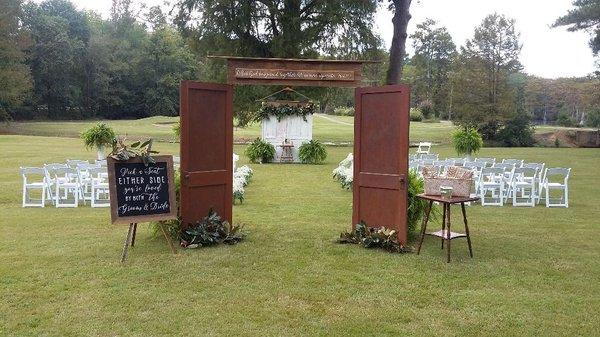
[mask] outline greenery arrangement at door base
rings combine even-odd
[[[276,152],[275,147],[271,144],[264,141],[257,137],[251,144],[249,144],[245,151],[246,155],[252,163],[268,163],[272,161],[275,157]]]
[[[470,156],[475,153],[479,151],[483,145],[483,141],[482,137],[476,129],[472,127],[465,127],[455,131],[452,135],[452,139],[454,148],[459,155],[465,155]]]
[[[341,233],[340,237],[337,242],[343,244],[359,244],[365,248],[379,248],[394,253],[406,253],[412,251],[400,243],[396,238],[397,232],[394,230],[388,229],[384,227],[375,227],[369,228],[365,222],[361,220],[351,232]]]
[[[256,115],[255,121],[262,121],[263,119],[267,119],[274,115],[277,119],[277,121],[281,121],[284,117],[297,116],[302,117],[304,121],[308,121],[307,120],[306,116],[314,114],[316,110],[316,105],[312,102],[302,103],[298,105],[291,105],[287,104],[277,105],[269,104],[268,102],[264,102],[261,106]]]
[[[310,141],[302,144],[299,149],[299,157],[302,163],[309,164],[319,164],[323,163],[327,156],[327,152],[324,145],[320,141],[316,140],[310,140]]]
[[[196,248],[204,246],[215,245],[224,243],[230,245],[235,244],[241,241],[245,238],[245,234],[241,232],[242,226],[238,225],[231,225],[228,221],[224,220],[212,209],[210,209],[208,215],[199,221],[194,225],[187,228],[181,235],[181,246],[188,248]]]
[[[104,155],[103,153],[106,146],[110,146],[116,137],[115,133],[112,128],[105,123],[100,122],[95,125],[81,133],[80,136],[84,143],[85,147],[89,149],[96,148],[98,152],[98,159],[103,159]]]

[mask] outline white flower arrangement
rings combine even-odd
[[[333,170],[333,178],[340,183],[343,188],[351,190],[353,182],[353,155],[351,152],[345,159],[340,162],[337,168]]]
[[[245,188],[249,183],[253,174],[253,170],[249,166],[245,165],[236,169],[233,175],[233,201],[239,200],[241,204],[243,203],[245,192]]]

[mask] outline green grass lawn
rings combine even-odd
[[[600,295],[599,189],[597,169],[600,165],[600,149],[527,148],[519,149],[484,148],[480,156],[513,157],[573,168],[570,209],[562,209],[471,206],[468,211],[475,258],[469,259],[465,241],[453,241],[452,264],[446,264],[438,242],[427,237],[421,254],[396,255],[333,243],[340,232],[350,228],[351,192],[343,190],[331,179],[331,170],[352,148],[330,146],[326,165],[251,165],[255,172],[243,205],[234,206],[234,221],[245,223],[248,239],[239,245],[180,251],[180,256],[172,256],[163,240],[153,238],[148,226],[141,226],[127,264],[118,262],[127,226],[109,224],[109,209],[21,208],[19,165],[38,165],[73,158],[93,158],[94,151],[85,151],[78,139],[3,135],[0,139],[0,203],[2,211],[0,242],[0,336],[28,336],[223,335],[227,336],[370,335],[533,335],[598,335]],[[160,143],[155,147],[163,153],[178,153],[178,144]],[[435,147],[443,157],[455,155],[448,147]],[[454,228],[461,228],[457,210],[453,213]],[[237,145],[234,152],[242,154],[244,149]]]
[[[126,135],[131,138],[150,137],[158,141],[171,142],[175,139],[172,130],[173,123],[178,122],[178,117],[165,117],[159,116],[136,120],[116,120],[106,121],[119,135]],[[12,134],[45,136],[66,137],[78,137],[81,132],[95,123],[95,121],[34,121],[30,122],[14,122],[7,125],[0,125],[0,130]],[[313,129],[313,137],[325,142],[346,143],[353,141],[353,117],[339,116],[318,115],[314,116]],[[454,127],[449,123],[444,122],[440,123],[411,123],[410,137],[412,142],[429,141],[441,143],[448,143],[450,139],[450,133]],[[254,123],[245,128],[235,128],[234,133],[235,140],[251,140],[260,136],[260,123]]]

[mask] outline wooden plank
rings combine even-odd
[[[361,85],[362,81],[362,62],[330,62],[314,60],[310,61],[302,60],[260,59],[238,59],[232,58],[228,60],[228,83],[238,85],[254,84],[259,85],[278,85],[301,86],[336,87],[357,87]]]
[[[304,80],[315,81],[319,80],[328,81],[354,81],[354,71],[328,70],[313,70],[309,69],[303,70],[277,69],[265,69],[243,68],[235,68],[235,75],[236,79],[251,79],[274,80]]]

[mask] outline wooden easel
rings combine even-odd
[[[125,239],[121,260],[121,264],[125,262],[127,258],[129,245],[134,246],[136,233],[137,229],[137,223],[130,223],[127,235]],[[166,232],[162,223],[159,223],[159,226],[166,240],[170,247],[170,248],[174,255],[178,254],[176,249],[173,243],[170,238]]]

